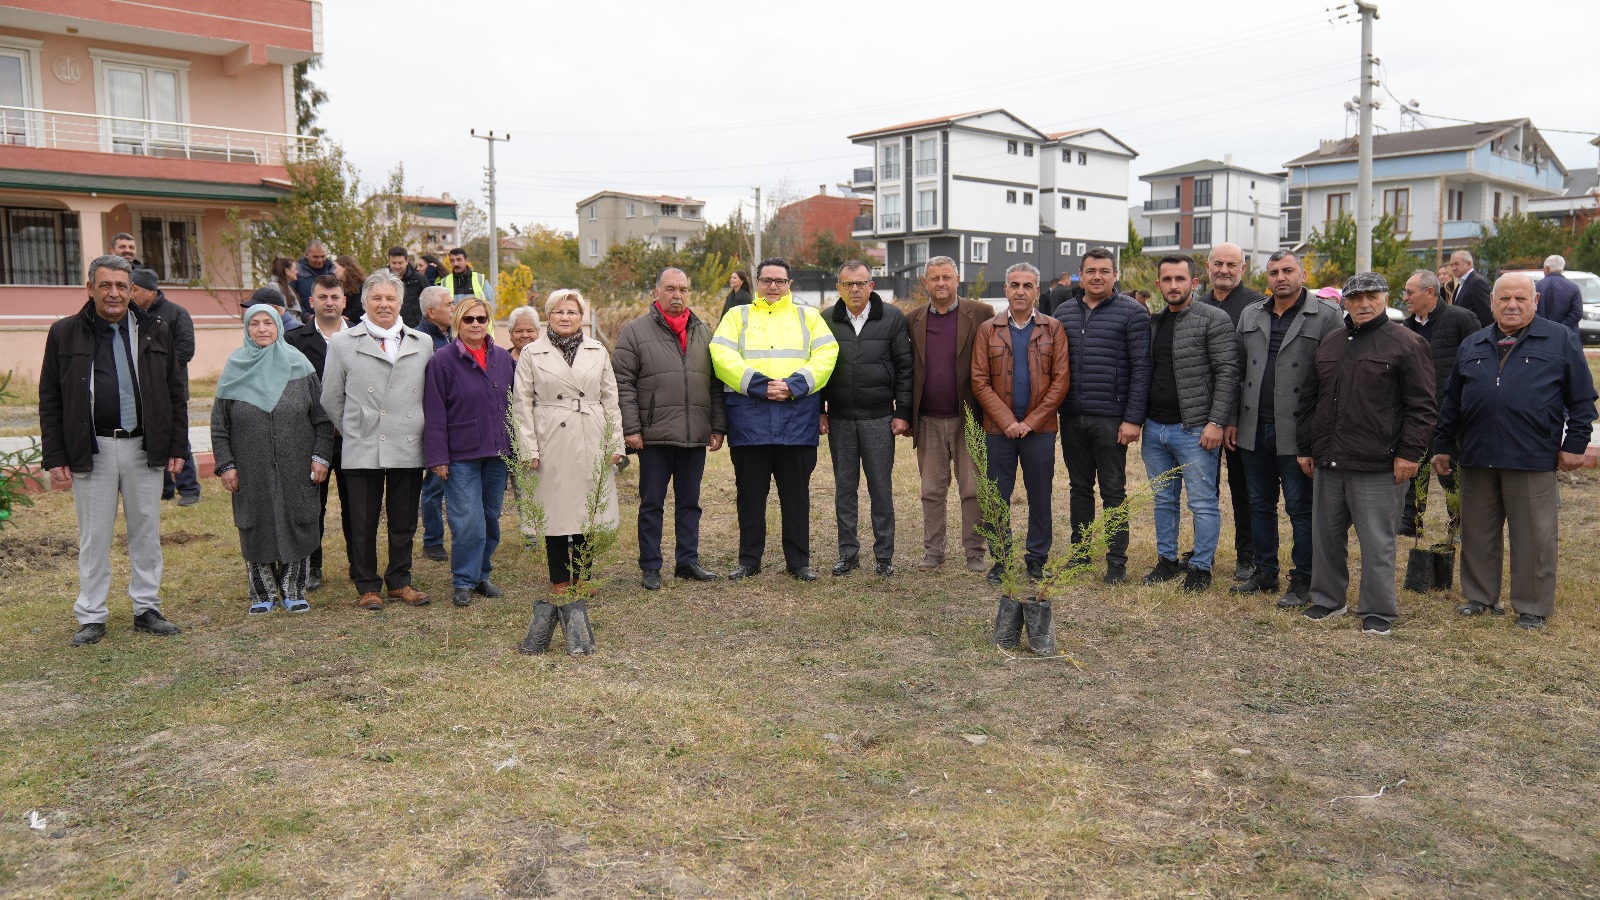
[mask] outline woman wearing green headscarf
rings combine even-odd
[[[250,614],[270,613],[280,596],[288,612],[307,612],[306,588],[310,554],[319,544],[320,485],[327,477],[333,450],[333,425],[320,404],[321,384],[311,364],[300,351],[282,341],[282,319],[273,307],[260,302],[246,310],[244,346],[232,353],[218,381],[211,425],[216,473],[233,496],[233,508],[247,570]]]

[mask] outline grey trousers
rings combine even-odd
[[[892,474],[895,452],[892,417],[868,419],[849,419],[829,416],[829,447],[834,473],[839,554],[841,559],[858,555],[860,546],[857,534],[860,477],[864,469],[871,508],[871,519],[874,538],[873,554],[876,560],[889,561],[894,555],[895,521],[892,490]]]
[[[80,539],[80,589],[73,610],[78,624],[105,623],[108,618],[107,601],[111,584],[110,556],[120,496],[126,524],[130,575],[128,591],[136,616],[148,610],[160,610],[159,589],[162,577],[163,561],[160,540],[160,514],[163,468],[150,468],[141,438],[99,438],[92,473],[73,473],[72,488]]]
[[[1489,606],[1498,604],[1501,594],[1503,562],[1502,525],[1508,526],[1510,547],[1510,600],[1515,612],[1547,617],[1553,615],[1556,589],[1558,534],[1558,484],[1555,471],[1516,471],[1475,467],[1460,467],[1457,472],[1461,489],[1461,587],[1464,598]]]
[[[925,558],[942,562],[947,555],[947,506],[952,470],[958,487],[961,516],[961,543],[967,559],[983,560],[987,547],[977,528],[981,514],[977,497],[977,469],[965,443],[963,417],[938,418],[924,415],[919,417],[915,427],[923,516]]]
[[[1395,530],[1403,492],[1410,489],[1410,482],[1395,483],[1393,471],[1369,472],[1336,471],[1329,468],[1316,468],[1313,485],[1312,518],[1313,559],[1310,597],[1313,604],[1336,610],[1346,605],[1350,577],[1348,569],[1348,533],[1353,524],[1361,548],[1362,566],[1356,615],[1377,617],[1391,623],[1399,617],[1395,583],[1396,551]]]

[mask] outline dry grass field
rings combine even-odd
[[[0,536],[4,658],[0,660],[0,896],[498,897],[1567,897],[1600,895],[1600,481],[1591,470],[1564,482],[1559,613],[1545,633],[1522,633],[1507,619],[1461,620],[1455,594],[1401,594],[1403,618],[1390,638],[1363,637],[1353,616],[1318,625],[1226,593],[1226,578],[1202,597],[1136,585],[1082,587],[1056,603],[1061,645],[1077,662],[1001,653],[989,641],[996,591],[957,566],[922,575],[914,456],[903,441],[897,468],[900,576],[829,578],[835,538],[826,450],[814,480],[813,555],[822,579],[806,586],[780,576],[775,507],[766,571],[751,582],[638,588],[630,522],[592,609],[600,652],[590,659],[519,656],[514,649],[545,576],[517,543],[502,547],[497,577],[511,596],[452,609],[445,565],[418,559],[417,580],[436,602],[372,614],[353,608],[336,527],[329,537],[329,580],[308,615],[249,618],[227,498],[213,480],[198,507],[164,510],[166,611],[186,632],[169,640],[134,634],[118,557],[109,636],[93,648],[69,648],[76,545],[70,495],[49,495]],[[704,559],[720,571],[732,566],[736,541],[728,454],[714,454],[707,475]],[[1131,554],[1136,577],[1155,559],[1149,509],[1138,512]],[[1055,512],[1065,520],[1066,476],[1058,470]],[[1226,519],[1218,572],[1233,566]],[[636,469],[620,488],[631,511]]]

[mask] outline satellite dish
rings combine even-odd
[[[1346,101],[1343,106],[1347,113],[1353,113],[1356,111],[1357,107],[1355,103],[1350,101]]]
[[[1415,99],[1411,99],[1407,105],[1408,108],[1414,111],[1420,108],[1420,103]]]

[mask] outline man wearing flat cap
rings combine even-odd
[[[196,347],[193,319],[187,310],[168,299],[160,289],[155,271],[134,264],[129,293],[133,304],[167,324],[171,334],[172,346],[181,370],[185,398],[188,398],[188,367],[194,356]],[[192,453],[185,458],[184,469],[175,476],[169,472],[163,472],[164,480],[161,498],[168,501],[176,495],[179,506],[191,506],[199,503],[201,490]]]
[[[1344,328],[1331,331],[1322,340],[1313,358],[1313,374],[1302,387],[1296,412],[1296,440],[1299,466],[1313,481],[1311,602],[1302,615],[1311,621],[1325,621],[1347,612],[1349,529],[1354,525],[1361,548],[1362,568],[1357,609],[1364,634],[1387,635],[1398,616],[1395,585],[1395,526],[1403,493],[1409,489],[1428,446],[1436,419],[1435,378],[1427,342],[1386,315],[1390,287],[1380,274],[1368,272],[1353,276],[1344,284]]]

